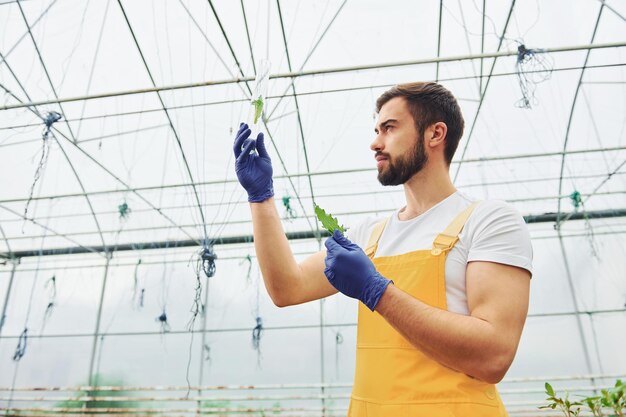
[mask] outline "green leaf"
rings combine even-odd
[[[322,208],[315,204],[314,208],[316,216],[321,223],[323,227],[327,230],[332,234],[335,230],[339,230],[342,234],[346,232],[347,229],[343,226],[339,224],[337,219],[330,214],[327,214]]]
[[[255,109],[254,120],[254,124],[256,124],[263,111],[263,105],[264,105],[262,96],[255,100],[250,104],[254,105]]]
[[[554,397],[555,395],[555,393],[551,385],[547,382],[545,384],[545,388],[546,392],[549,396]]]

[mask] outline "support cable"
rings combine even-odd
[[[439,20],[438,27],[437,48],[437,58],[441,57],[440,56],[441,46],[442,21],[443,9],[443,0],[440,0],[439,9]],[[436,73],[435,82],[439,82],[439,68],[440,64],[438,61],[436,64]]]
[[[96,354],[97,342],[100,335],[100,331],[102,312],[103,305],[106,288],[109,267],[112,256],[112,252],[105,252],[105,256],[106,260],[99,301],[98,306],[95,329],[93,335],[93,340],[91,353],[89,370],[88,379],[90,385],[94,385],[94,379],[93,381],[94,373],[93,373]]]
[[[78,242],[67,235],[56,231],[47,226],[42,224],[38,222],[33,218],[27,218],[22,214],[11,209],[5,206],[0,204],[0,209],[7,211],[16,216],[20,217],[21,219],[29,221],[34,224],[53,234],[58,237],[65,239],[74,244],[78,247],[86,251],[81,253],[90,253],[100,254],[99,251],[94,250],[82,245]],[[14,252],[0,254],[0,258],[10,258],[14,256]],[[102,248],[106,248],[107,246],[103,244]]]
[[[61,144],[53,133],[53,136],[59,146],[63,155],[74,175],[81,189],[82,193],[88,205],[99,233],[102,245],[106,246],[101,230],[100,225],[88,195],[78,174]],[[47,118],[40,114],[38,110],[29,106],[29,110],[34,113],[37,117],[45,123],[47,123]],[[18,101],[22,101],[14,94],[7,89],[0,83],[0,87],[4,89],[4,90]],[[56,127],[51,126],[54,131],[60,132]],[[24,89],[25,96],[30,100],[30,98]],[[34,222],[34,219],[27,219],[25,215],[23,218]],[[15,78],[19,82],[19,79]]]
[[[1,224],[0,225],[0,232],[2,235],[3,239],[5,242],[7,249],[6,255],[7,253],[8,255],[8,259],[11,259],[12,257],[12,252],[10,244],[8,239],[7,238],[3,228]]]
[[[626,150],[626,145],[617,147],[603,148],[598,148],[578,150],[572,150],[564,152],[558,151],[554,152],[530,154],[518,154],[488,157],[470,158],[460,161],[453,161],[452,164],[462,163],[478,163],[524,159],[545,158],[566,155],[575,155],[579,154],[584,155],[595,153],[608,152],[620,152]],[[304,177],[321,176],[343,174],[351,174],[369,172],[376,172],[376,168],[365,167],[340,170],[323,171],[283,175],[277,175],[273,179],[282,179]],[[193,185],[190,183],[182,183],[159,186],[148,186],[123,189],[113,189],[90,192],[86,195],[91,196],[131,191],[131,192],[188,187]],[[83,193],[71,193],[67,194],[62,194],[43,196],[36,196],[32,198],[33,201],[37,200],[70,198],[83,196]],[[236,179],[208,181],[195,183],[195,185],[220,185],[226,183],[239,183]],[[27,200],[25,197],[0,200],[0,203],[8,203],[23,202]],[[487,183],[496,185],[509,184],[514,184],[526,182],[525,180],[519,181],[515,181]],[[577,178],[593,178],[595,176],[574,176],[562,177],[566,179]],[[607,174],[595,174],[596,177],[603,177],[608,175]],[[609,177],[618,174],[618,171],[608,174]],[[553,180],[559,180],[561,176],[550,178]],[[619,166],[623,167],[624,163]]]
[[[573,278],[563,239],[561,227],[561,220],[562,216],[561,209],[561,198],[559,198],[557,205],[557,217],[555,225],[555,229],[558,235],[560,247],[563,259],[570,295],[575,311],[580,310],[579,301],[575,290]],[[563,145],[563,152],[566,152],[569,139],[569,134],[573,119],[573,116],[581,86],[585,71],[585,68],[590,56],[590,50],[588,50],[585,59],[580,75],[575,92],[571,107]],[[591,362],[591,357],[580,316],[577,316],[577,326],[581,344],[585,357],[586,364],[589,374],[594,370]],[[597,16],[591,39],[591,44],[593,44],[604,8],[604,3],[602,3]],[[563,186],[562,180],[565,164],[566,155],[563,154],[561,160],[560,176],[558,194],[561,195]],[[596,351],[598,363],[601,367],[601,360],[600,353]],[[593,321],[589,323],[593,327]]]
[[[2,329],[4,326],[6,318],[6,313],[8,306],[11,292],[14,280],[14,278],[17,266],[19,263],[19,259],[12,259],[12,266],[8,286],[6,290],[5,299],[3,305],[2,312],[0,315],[0,339],[2,334]]]
[[[302,71],[317,48],[333,24],[347,2],[347,0],[344,0],[337,10],[328,24],[316,42],[299,68],[299,72],[303,72]],[[279,99],[272,110],[267,117],[268,121],[271,120],[273,115],[284,98],[291,96],[287,93],[295,82],[296,77],[292,77],[289,84],[285,89],[283,93],[278,97]]]
[[[584,315],[586,316],[609,315],[617,314],[626,315],[626,309],[620,308],[618,309],[592,310],[575,312],[571,311],[544,313],[531,313],[527,317],[531,319],[553,317],[567,317]],[[186,330],[171,330],[164,334],[159,331],[136,331],[99,333],[95,336],[123,337],[128,336],[171,335],[177,335],[190,333]],[[47,333],[45,334],[29,334],[28,338],[32,339],[94,337],[94,333],[54,334]],[[263,330],[272,331],[277,331],[307,329],[316,329],[320,327],[320,324],[294,324],[296,325],[273,326],[263,326]],[[231,333],[238,332],[245,333],[250,332],[250,327],[242,327],[216,328],[204,330],[194,330],[193,333]],[[357,322],[345,322],[343,323],[329,323],[326,327],[357,327]],[[9,335],[0,337],[0,340],[5,340],[18,339],[20,335]],[[100,387],[99,389],[108,391],[121,390],[128,390],[117,387]],[[11,387],[0,387],[0,392],[11,390]],[[27,390],[27,388],[16,387],[14,391],[20,391]],[[186,386],[176,390],[186,390],[190,387]],[[240,389],[251,389],[249,385]],[[160,386],[154,390],[159,390],[164,388]],[[190,390],[197,390],[193,385]],[[597,375],[593,379],[601,379]],[[538,378],[539,381],[545,381],[545,379]],[[70,390],[70,386],[65,389]],[[225,389],[222,385],[220,388]]]
[[[604,0],[597,0],[604,6],[617,16],[620,19],[625,22],[626,22],[626,18],[619,13],[616,9],[612,7]]]
[[[191,239],[195,239],[198,245],[202,243],[197,239],[193,238],[187,231],[183,229],[160,209],[140,194],[138,193],[137,189],[131,189],[131,187],[118,177],[111,171],[103,165],[81,147],[68,138],[67,136],[57,129],[53,127],[54,130],[78,150],[118,182],[124,186],[126,190],[117,190],[122,192],[127,191],[133,192],[136,195],[158,213],[174,226],[180,229],[185,235]],[[9,94],[14,97],[17,101],[21,102],[21,100],[0,83],[0,88],[4,89]],[[32,106],[28,106],[30,111],[40,117],[39,113]],[[93,193],[84,193],[82,194],[77,194],[74,196],[93,195]],[[38,200],[38,197],[33,197],[33,200]]]
[[[182,0],[178,1],[185,10],[189,17],[200,32],[206,41],[218,58],[230,76],[237,80],[238,87],[240,88],[244,96],[244,97],[248,97],[242,87],[240,82],[246,82],[247,87],[247,82],[251,80],[244,77],[243,79],[237,78],[235,76],[228,65],[221,56],[201,27],[193,15],[189,10]],[[236,59],[236,61],[238,66],[240,65]],[[153,85],[156,86],[153,81]],[[248,89],[250,91],[249,86]]]
[[[254,55],[250,36],[246,13],[245,8],[243,1],[244,0],[240,0],[240,1],[244,23],[248,45],[250,50],[251,58],[254,74],[256,74],[256,67]]]
[[[236,55],[224,28],[215,8],[213,4],[212,0],[207,0],[210,6],[214,16],[217,22],[222,34],[233,57],[241,75],[245,77],[245,75],[240,63],[236,56]],[[253,95],[247,83],[246,84],[251,95]],[[256,74],[256,69],[255,72]]]
[[[461,155],[461,162],[466,154],[470,142],[479,117],[480,111],[484,102],[487,90],[491,80],[491,77],[495,68],[497,57],[494,57],[489,74],[485,83],[484,90],[480,95],[480,99],[472,124],[469,134],[467,137],[463,151]],[[508,15],[498,44],[497,53],[500,51],[512,16],[516,0],[512,0]],[[462,161],[457,167],[455,174],[453,178],[454,183],[457,179],[462,165]]]
[[[481,54],[484,54],[485,32],[486,9],[486,0],[483,0],[482,15],[481,38]],[[482,96],[483,92],[482,85],[483,85],[483,81],[484,59],[480,58],[480,75],[479,92],[479,96]]]
[[[312,70],[286,73],[270,74],[269,79],[280,79],[287,78],[292,79],[304,77],[344,73],[350,72],[423,65],[437,63],[460,62],[464,61],[518,56],[519,50],[480,54],[423,59],[418,60],[354,66]],[[96,94],[85,96],[69,97],[56,100],[47,100],[35,102],[5,105],[0,106],[0,111],[26,107],[78,101],[157,92],[222,85],[235,84],[254,81],[255,77],[242,77],[229,79],[188,83],[172,85]],[[626,42],[616,42],[591,45],[583,45],[549,48],[544,48],[541,53],[557,53],[612,48],[621,48],[626,46]],[[473,78],[465,76],[445,79],[449,81],[468,79]],[[487,78],[491,78],[490,74]]]
[[[311,172],[303,129],[301,114],[299,107],[295,86],[292,82],[291,87],[296,108],[298,124],[302,143],[307,175]],[[292,67],[284,25],[280,4],[280,0],[276,0],[280,24],[289,71],[292,72]],[[315,199],[311,176],[308,175],[309,188],[312,201],[312,205],[315,205]],[[314,222],[315,230],[319,235],[319,226],[318,222]],[[318,240],[318,244],[321,250],[321,235]]]
[[[17,1],[17,4],[26,26],[36,52],[40,62],[43,70],[49,83],[54,96],[57,101],[59,98],[49,73],[45,64],[42,56],[35,39],[32,33],[31,27],[24,12],[20,1]],[[67,121],[67,117],[65,113],[61,103],[58,103],[61,113],[66,122],[67,127],[73,140],[76,141],[76,137],[74,135],[70,125]]]
[[[85,95],[88,95],[91,85],[96,66],[97,58],[99,54],[102,39],[104,32],[104,28],[107,20],[109,8],[111,0],[107,0],[100,30],[97,41],[93,59],[85,93]],[[82,104],[80,120],[77,130],[77,137],[79,137],[82,125],[82,123],[87,103],[84,101]]]
[[[615,169],[604,176],[605,177],[594,189],[591,193],[589,193],[581,204],[583,207],[589,200],[591,198],[596,195],[600,195],[603,193],[598,193],[599,189],[614,176],[619,173],[620,169],[626,165],[626,158],[623,162],[618,165]],[[563,223],[571,218],[572,213],[571,213],[561,219],[559,224],[561,227]],[[562,196],[558,197],[559,199],[571,197],[571,195],[567,196]],[[564,177],[559,177],[559,180],[567,179]]]
[[[475,187],[482,187],[492,185],[512,185],[553,181],[559,180],[559,177],[549,177],[545,178],[531,178],[523,180],[505,181],[471,183],[456,185],[460,189]],[[325,198],[330,197],[371,195],[373,191],[364,191],[360,192],[327,194],[317,194],[317,198]],[[47,217],[38,217],[43,220],[49,218],[58,219],[71,217],[73,218],[82,217],[91,215],[91,213],[71,213]],[[564,179],[591,179],[601,177],[606,177],[606,174],[596,174],[592,175],[581,175],[564,177]],[[163,206],[162,209],[171,210],[179,210],[192,208],[196,206],[182,205],[174,205],[170,206]],[[110,215],[119,214],[119,209],[96,212],[97,215]],[[624,193],[622,192],[591,193],[587,194],[587,200],[594,195],[610,195]],[[380,194],[387,194],[402,193],[402,190],[383,190],[378,192]],[[152,209],[135,209],[132,213],[143,213],[152,211]],[[223,203],[205,203],[202,207],[210,207],[219,206]],[[2,222],[7,223],[23,221],[20,219],[2,219]],[[559,197],[551,196],[549,197],[535,197],[535,199],[553,199]],[[614,172],[612,176],[626,175],[626,172]],[[182,185],[173,185],[169,188],[185,187],[183,183]],[[297,218],[297,214],[289,217],[293,219]],[[203,183],[197,183],[197,185],[203,185]],[[244,201],[238,201],[238,203],[244,203]],[[0,232],[2,231],[0,226]]]
[[[367,90],[392,87],[395,84],[378,84],[374,85],[329,89],[327,90],[317,90],[298,93],[298,96],[303,96]],[[161,112],[162,108],[154,108],[156,109],[137,110],[106,114],[70,119],[71,122],[77,121],[90,120],[105,118],[135,115],[144,113]],[[228,104],[248,102],[248,99],[243,98],[241,99],[236,99],[172,106],[167,109],[174,110],[207,106]],[[470,80],[487,77],[487,75],[474,75],[472,76],[451,77],[439,80],[442,82],[446,82]],[[591,65],[587,66],[587,70],[594,69],[613,68],[626,66],[626,62],[609,64]],[[25,124],[5,127],[0,127],[0,131],[39,126],[39,124]],[[582,66],[556,68],[551,70],[553,72],[572,71],[582,69]],[[517,72],[506,72],[502,73],[492,74],[492,78],[511,76],[517,76]],[[267,99],[283,99],[287,97],[291,97],[291,94],[278,95],[268,96]],[[583,84],[613,84],[626,83],[621,81],[617,82],[586,82]],[[524,72],[527,74],[545,72],[545,70],[534,70]],[[285,115],[274,118],[267,117],[267,121],[271,122],[285,116]],[[0,147],[5,146],[9,146],[13,144],[4,145],[0,143]],[[463,99],[457,98],[457,100],[463,101]],[[470,100],[478,102],[480,100]],[[86,141],[83,140],[78,143]]]
[[[27,31],[23,33],[20,37],[13,45],[4,55],[5,56],[0,55],[0,65],[5,62],[6,57],[7,58],[29,33],[28,29]],[[52,0],[50,4],[46,8],[39,16],[30,26],[31,30],[36,26],[43,17],[47,14],[51,7],[55,4],[57,0]]]
[[[372,210],[341,212],[335,213],[342,216],[366,214],[389,213],[394,212],[397,208],[392,207],[390,208],[379,208]],[[514,203],[535,201],[556,200],[560,196],[539,196],[539,197],[508,199],[503,200],[509,203]],[[134,228],[126,228],[124,231],[128,233],[171,229],[173,226],[162,225],[157,226],[153,226]],[[251,223],[251,219],[237,220],[224,219],[223,221],[214,223],[214,225],[224,228],[228,225],[245,224]],[[371,196],[373,192],[368,192],[328,194],[318,197],[344,197],[361,196],[366,195]],[[27,240],[43,237],[39,235],[22,236],[18,235],[16,236],[10,236],[9,239],[16,240]],[[70,233],[67,236],[88,236],[97,232],[83,230]],[[626,190],[618,190],[620,191],[609,192],[598,194],[603,196],[625,195]],[[296,214],[288,220],[295,220],[316,218],[313,216],[299,216]],[[120,234],[120,229],[110,229],[102,232],[106,234]],[[396,194],[401,195],[402,191],[383,191],[379,194]],[[202,225],[195,223],[183,225],[185,227],[198,227]],[[181,208],[188,208],[196,206],[182,206]]]
[[[206,247],[212,245],[208,238],[204,213],[201,207],[199,196],[196,187],[191,170],[183,149],[182,143],[172,121],[167,108],[158,90],[156,93],[165,113],[176,140],[188,174],[192,184],[193,191],[198,207],[203,227],[204,237],[203,246]],[[153,86],[156,88],[156,84],[139,44],[123,6],[121,0],[117,0],[123,15],[146,70]]]

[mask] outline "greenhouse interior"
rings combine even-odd
[[[523,216],[530,235],[533,256],[528,313],[515,358],[497,389],[509,416],[623,416],[626,411],[626,51],[626,3],[618,0],[428,1],[389,0],[259,1],[0,0],[0,415],[223,416],[344,416],[348,413],[355,372],[358,300],[341,294],[281,308],[268,295],[255,250],[250,205],[236,174],[233,143],[241,122],[249,123],[253,136],[262,131],[273,166],[274,202],[294,257],[299,262],[324,249],[329,235],[314,211],[317,204],[349,228],[372,218],[388,217],[406,204],[403,186],[381,186],[370,146],[376,135],[376,98],[396,84],[437,81],[455,95],[465,119],[465,131],[448,170],[456,189],[476,200],[503,200]]]

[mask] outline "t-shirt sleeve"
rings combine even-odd
[[[478,206],[472,216],[476,216],[472,225],[472,238],[468,255],[467,261],[489,261],[518,267],[528,270],[532,275],[532,267],[533,251],[529,231],[520,213],[507,203],[500,201],[485,201]]]

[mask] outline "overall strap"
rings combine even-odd
[[[443,232],[438,235],[433,242],[433,246],[431,251],[432,255],[437,256],[452,249],[459,239],[458,235],[459,235],[468,219],[480,201],[476,201],[469,206],[454,219]]]
[[[385,219],[381,221],[375,225],[367,245],[364,252],[369,257],[373,257],[376,251],[378,246],[378,242],[383,232],[385,227],[389,220],[389,218],[385,218]]]

